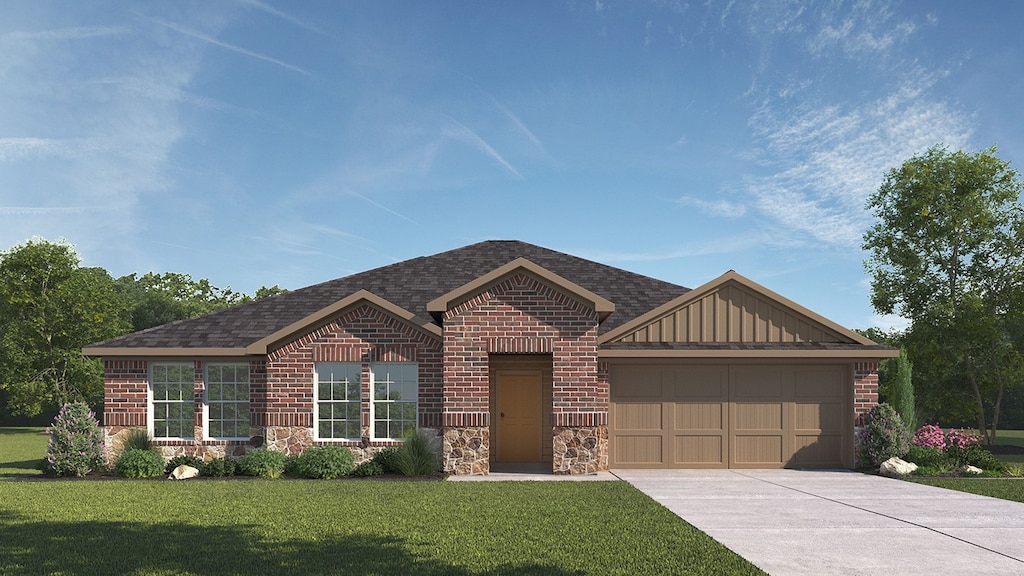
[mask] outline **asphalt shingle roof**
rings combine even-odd
[[[272,298],[245,304],[205,316],[180,321],[117,337],[94,345],[89,348],[234,348],[246,346],[302,319],[362,289],[366,290],[425,319],[431,317],[425,308],[428,302],[520,257],[524,258],[615,303],[615,310],[602,324],[598,331],[605,333],[689,291],[685,287],[520,241],[485,241],[430,256],[419,257],[288,292]]]

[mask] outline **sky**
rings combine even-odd
[[[878,316],[872,308],[861,235],[876,221],[864,205],[889,170],[936,144],[974,152],[997,144],[999,157],[1020,169],[1024,162],[1024,35],[1024,3],[943,1],[690,2],[662,1],[374,2],[247,0],[108,2],[0,0],[0,250],[37,238],[71,242],[86,266],[101,266],[113,274],[179,272],[248,294],[265,285],[293,289],[488,239],[521,240],[694,288],[731,269],[848,328],[902,328],[902,318]]]

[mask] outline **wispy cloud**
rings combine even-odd
[[[957,148],[966,146],[972,133],[970,118],[946,103],[926,96],[935,79],[920,72],[907,80],[894,91],[863,103],[805,105],[793,111],[766,101],[749,122],[765,151],[764,159],[774,174],[747,178],[746,186],[758,209],[789,229],[806,233],[818,241],[841,246],[857,246],[870,217],[864,209],[865,199],[876,190],[886,171],[938,142]]]
[[[420,224],[408,217],[363,195],[353,191],[347,192],[351,195],[361,199],[370,204],[378,208],[418,226]]]
[[[238,46],[221,41],[209,36],[200,33],[159,19],[149,18],[148,20],[156,24],[183,34],[240,54],[264,61],[307,76],[312,76],[312,74],[304,69],[275,58]]]
[[[80,40],[100,37],[126,34],[130,33],[130,29],[118,26],[95,26],[91,27],[77,27],[35,31],[18,31],[10,32],[0,35],[0,38],[10,40]]]
[[[888,51],[914,34],[917,28],[912,21],[894,21],[896,17],[894,12],[887,2],[860,1],[853,4],[849,11],[831,13],[826,9],[822,17],[825,21],[816,34],[807,40],[807,49],[814,55],[820,55],[837,48],[848,56],[860,56],[876,54]]]
[[[499,111],[511,120],[516,127],[518,132],[524,136],[535,146],[542,152],[546,153],[545,146],[537,136],[522,122],[520,118],[504,105],[496,99],[492,97],[492,101]]]
[[[774,239],[768,234],[757,231],[732,236],[710,239],[649,251],[641,252],[603,251],[574,250],[573,252],[583,257],[603,262],[642,262],[671,260],[704,256],[734,253],[773,243]]]
[[[63,139],[28,137],[11,137],[9,138],[0,138],[0,162],[12,162],[40,156],[52,156],[69,158],[92,154],[102,150],[110,148],[110,143],[94,138],[83,138]]]
[[[57,215],[80,214],[89,210],[88,208],[79,206],[51,207],[39,207],[23,206],[19,207],[13,206],[0,206],[0,215],[7,216],[48,216]]]
[[[443,130],[443,136],[460,141],[469,145],[486,154],[515,176],[521,179],[522,175],[508,162],[495,149],[476,133],[464,125],[453,119],[449,118],[450,124],[445,126]]]
[[[722,199],[718,200],[708,200],[701,198],[689,196],[684,196],[676,200],[678,204],[685,207],[693,207],[707,214],[727,218],[740,218],[746,215],[747,211],[746,206],[741,204]]]
[[[279,10],[265,3],[258,0],[236,0],[242,4],[264,12],[301,28],[320,34],[325,34],[322,30],[296,17]]]

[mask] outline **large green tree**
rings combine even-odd
[[[121,334],[130,329],[127,302],[114,289],[114,281],[104,269],[80,267],[80,260],[73,247],[67,243],[32,240],[0,253],[0,385],[7,394],[7,409],[13,414],[32,416],[71,401],[84,401],[94,405],[102,399],[102,367],[98,360],[82,357],[81,348],[85,345]]]
[[[132,274],[120,277],[116,281],[117,290],[126,296],[131,304],[132,329],[136,331],[178,320],[199,316],[231,307],[243,303],[273,296],[287,291],[276,286],[259,288],[253,296],[234,291],[230,287],[218,288],[207,279],[195,280],[188,274],[170,272],[159,274],[150,272],[142,275]]]
[[[994,439],[1001,400],[1006,387],[1022,384],[1020,339],[1014,339],[1015,305],[1024,282],[1024,211],[1020,203],[1022,184],[1019,174],[996,155],[995,147],[971,153],[936,146],[890,171],[867,204],[879,221],[866,232],[863,245],[870,255],[865,266],[871,277],[873,305],[879,313],[903,315],[913,323],[906,336],[906,345],[915,367],[915,387],[926,416],[973,417],[990,442]]]

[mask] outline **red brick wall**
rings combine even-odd
[[[109,427],[141,427],[147,425],[148,401],[148,363],[144,360],[104,360],[104,400],[103,425]]]
[[[854,364],[854,409],[855,425],[862,426],[864,417],[878,402],[878,376],[879,362],[858,362]]]
[[[256,401],[260,411],[254,410],[254,424],[258,426],[291,426],[312,428],[314,404],[313,374],[315,362],[416,362],[419,366],[419,426],[440,427],[441,393],[441,342],[372,306],[364,304],[334,321],[268,354],[264,397]],[[363,366],[363,399],[370,398],[368,365]],[[369,429],[369,405],[364,401],[362,417],[364,431]]]
[[[447,311],[444,318],[444,427],[472,427],[489,425],[489,400],[488,353],[552,353],[553,426],[589,426],[607,424],[608,398],[607,378],[599,380],[597,365],[597,315],[595,311],[525,273],[519,273]]]

